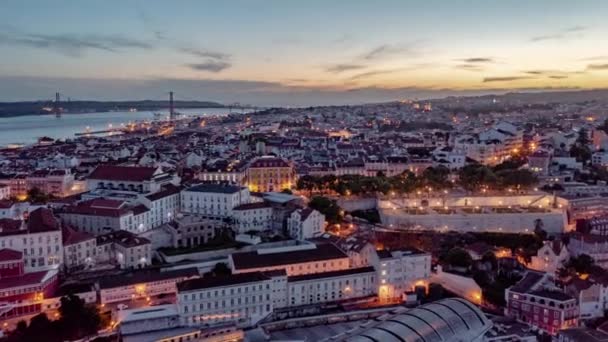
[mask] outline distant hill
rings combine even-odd
[[[570,104],[583,104],[587,103],[604,104],[608,104],[608,89],[592,89],[590,90],[565,90],[529,92],[512,92],[503,94],[474,96],[461,96],[457,97],[453,96],[441,99],[431,100],[440,102],[452,99],[469,100],[482,100],[486,99],[489,101],[495,100],[507,104]]]
[[[61,102],[60,106],[65,113],[86,113],[97,112],[120,111],[127,111],[131,109],[135,109],[139,111],[168,110],[168,101],[160,101],[144,100],[142,101],[71,101]],[[29,102],[0,102],[0,117],[6,117],[39,114],[52,114],[53,103],[48,101],[33,101]],[[175,108],[222,108],[226,106],[216,102],[205,101],[174,101]]]

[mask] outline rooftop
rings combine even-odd
[[[188,280],[178,283],[177,287],[179,292],[198,290],[210,288],[233,286],[248,283],[258,282],[262,281],[269,280],[269,276],[261,272],[251,272],[247,273],[241,273],[224,276],[206,276],[202,278]]]
[[[370,267],[353,268],[342,270],[326,272],[309,274],[304,275],[292,276],[288,277],[288,281],[293,282],[310,280],[328,278],[346,276],[367,273],[374,273],[375,271],[374,266],[368,266]]]
[[[204,183],[206,184],[201,184],[190,187],[185,191],[194,192],[219,193],[226,194],[231,194],[236,193],[247,188],[244,187],[232,185],[214,184],[210,184]]]
[[[262,254],[257,251],[231,254],[234,263],[235,269],[246,269],[277,266],[284,265],[336,259],[347,258],[349,257],[334,245],[330,243],[318,245],[312,249],[290,251]]]
[[[116,165],[100,165],[89,175],[88,179],[103,180],[118,181],[137,182],[141,182],[152,179],[157,170],[156,168],[148,167],[114,166]]]

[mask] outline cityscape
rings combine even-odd
[[[600,1],[404,1],[292,2],[270,0],[99,2],[12,0],[0,4],[0,122],[0,341],[251,342],[281,341],[428,342],[595,342],[608,340],[608,45],[606,41],[608,4]]]

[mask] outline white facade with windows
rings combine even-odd
[[[178,294],[177,298],[178,310],[183,324],[192,326],[207,325],[213,325],[221,323],[238,323],[250,327],[273,312],[273,278],[260,272],[252,272],[227,276],[211,277],[189,280],[178,284]]]
[[[363,267],[336,271],[288,277],[288,306],[295,306],[307,305],[340,301],[357,298],[367,297],[376,295],[378,290],[376,282],[377,277],[374,267]]]
[[[325,216],[318,211],[310,208],[296,209],[287,219],[287,230],[290,237],[299,240],[309,239],[320,235],[324,233],[325,221]]]
[[[249,203],[240,205],[234,208],[233,213],[233,220],[234,218],[233,226],[238,233],[244,233],[250,231],[262,231],[271,229],[272,225],[272,218],[273,210],[270,205],[262,202],[257,202],[253,203]]]
[[[379,295],[381,299],[389,299],[400,298],[404,292],[413,290],[416,285],[425,285],[431,274],[431,254],[416,250],[398,250],[394,251],[380,250],[373,259],[372,264],[376,268],[378,275]]]
[[[208,184],[200,184],[181,191],[181,211],[187,213],[196,214],[211,217],[225,218],[233,216],[233,209],[238,206],[250,202],[250,194],[248,189],[244,187],[230,185]]]

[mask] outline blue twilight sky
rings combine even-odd
[[[28,100],[50,98],[56,90],[75,99],[159,99],[169,90],[175,90],[177,98],[260,104],[294,105],[380,101],[396,99],[506,91],[516,89],[550,89],[597,88],[608,86],[608,1],[526,0],[365,1],[357,0],[258,1],[254,0],[191,1],[131,0],[2,0],[0,7],[0,101]]]

